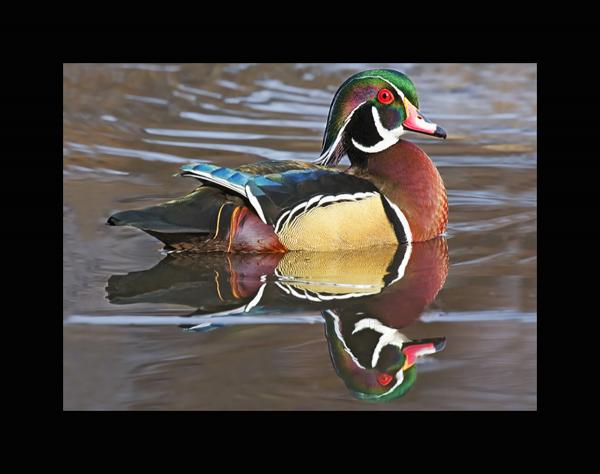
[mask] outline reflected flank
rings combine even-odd
[[[149,270],[111,276],[106,287],[108,300],[114,304],[152,303],[185,305],[195,309],[187,315],[192,324],[179,324],[188,331],[202,332],[233,324],[269,324],[284,323],[291,318],[307,318],[305,322],[315,322],[306,313],[321,313],[325,326],[325,333],[332,363],[337,374],[356,398],[371,401],[387,401],[404,395],[415,382],[418,358],[441,351],[445,345],[445,338],[413,339],[399,331],[415,322],[443,286],[448,272],[448,248],[444,237],[426,242],[351,252],[295,252],[267,254],[213,254],[171,253]],[[174,322],[181,323],[182,317],[177,317]]]

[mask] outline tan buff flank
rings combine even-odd
[[[292,250],[336,251],[346,249],[355,249],[388,245],[394,245],[398,243],[394,230],[385,213],[380,196],[374,196],[357,201],[336,203],[328,206],[315,208],[300,216],[290,225],[286,226],[279,232],[278,236],[281,242],[287,249]]]

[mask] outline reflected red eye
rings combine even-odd
[[[385,386],[389,384],[393,379],[394,378],[390,375],[386,373],[381,373],[383,374],[378,375],[377,380],[380,385]]]
[[[381,89],[378,93],[377,98],[379,102],[386,105],[391,103],[394,101],[394,97],[392,93],[387,89]]]

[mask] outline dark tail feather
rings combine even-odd
[[[132,210],[128,211],[124,211],[118,212],[109,217],[106,223],[112,226],[133,226],[142,229],[152,228],[153,227],[160,224],[160,220],[150,212],[143,210]]]
[[[218,212],[224,204],[237,199],[227,195],[219,189],[207,187],[201,187],[181,198],[165,203],[139,210],[131,210],[118,212],[108,217],[107,224],[113,226],[131,226],[142,230],[170,246],[182,242],[192,242],[196,244],[215,232]],[[235,206],[225,206],[221,216],[223,223],[227,222],[228,215]]]
[[[211,230],[201,222],[193,222],[193,216],[189,216],[189,219],[182,220],[173,218],[173,216],[165,213],[165,209],[160,206],[156,206],[140,210],[122,211],[114,214],[108,218],[107,224],[113,226],[130,226],[135,227],[147,232],[172,233],[195,233],[206,234]]]

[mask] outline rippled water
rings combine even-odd
[[[536,65],[527,64],[126,64],[76,65],[64,65],[64,287],[64,409],[386,409],[535,409],[537,404],[536,167],[537,112]],[[445,350],[418,360],[416,383],[405,396],[376,405],[353,397],[346,374],[335,362],[334,319],[325,331],[328,307],[342,314],[362,312],[366,308],[338,301],[326,308],[278,290],[270,276],[258,306],[243,312],[263,282],[247,268],[263,268],[285,274],[287,262],[226,260],[212,257],[199,262],[177,261],[160,254],[161,243],[134,229],[106,227],[104,223],[112,211],[140,208],[185,194],[195,186],[193,180],[172,177],[181,164],[201,160],[231,167],[264,159],[312,161],[318,156],[330,102],[339,85],[351,74],[372,67],[391,67],[405,72],[415,81],[424,115],[448,130],[448,141],[406,135],[431,156],[443,178],[449,193],[448,276],[434,301],[422,308],[414,307],[398,326],[409,339],[446,338]],[[429,262],[420,249],[407,259],[406,277],[382,291],[377,267],[357,275],[381,293],[363,300],[368,310],[386,312],[389,305],[399,308],[413,292],[420,260],[437,269],[443,264],[444,251]],[[323,278],[347,274],[346,267],[327,267]],[[222,275],[241,275],[247,295]],[[217,313],[208,325],[201,311]],[[234,291],[215,299],[216,280],[219,292]],[[312,295],[296,283],[296,292]]]

